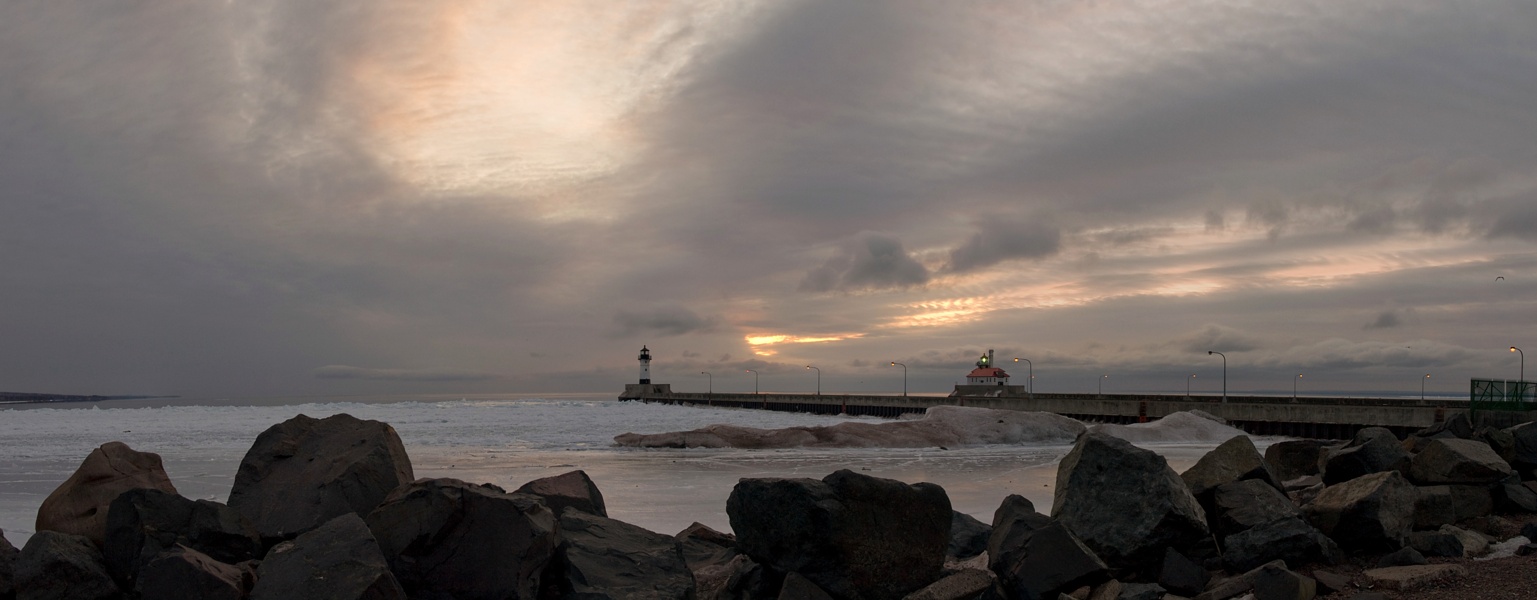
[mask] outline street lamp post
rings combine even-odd
[[[1298,381],[1304,376],[1300,372],[1294,379],[1294,386],[1293,401],[1295,402],[1297,399],[1297,387]]]
[[[1225,355],[1221,352],[1208,350],[1208,355],[1213,355],[1213,354],[1221,356],[1223,361],[1223,383],[1222,402],[1227,402],[1227,363]]]
[[[1425,382],[1432,376],[1427,373],[1421,379],[1421,400],[1423,401],[1425,398]]]
[[[757,395],[759,394],[759,374],[756,370],[750,369],[746,369],[745,372],[750,372],[754,374],[755,378],[755,385],[754,394]]]
[[[1187,398],[1191,398],[1191,383],[1196,376],[1195,374],[1191,374],[1187,379]]]
[[[1016,363],[1022,360],[1027,363],[1028,374],[1027,381],[1027,396],[1033,398],[1033,364],[1030,359],[1017,357],[1013,359]]]
[[[890,364],[892,366],[901,366],[903,369],[903,396],[905,399],[908,395],[907,386],[907,366],[902,363],[892,361]]]
[[[701,372],[701,374],[707,375],[708,389],[707,395],[713,396],[713,377],[711,373],[707,372]]]
[[[820,377],[821,373],[819,368],[809,365],[805,368],[815,370],[817,374],[816,383],[817,381],[816,394],[818,396],[820,396]]]
[[[1098,395],[1102,397],[1103,395],[1103,381],[1108,378],[1108,374],[1104,374],[1097,380],[1099,385],[1099,391]]]
[[[1524,400],[1524,353],[1519,347],[1511,346],[1509,351],[1516,352],[1520,355],[1520,370],[1517,384],[1518,396],[1517,400],[1519,401]]]

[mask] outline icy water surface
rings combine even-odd
[[[451,477],[513,489],[530,480],[583,468],[602,490],[612,517],[671,535],[695,521],[727,531],[726,499],[737,480],[746,477],[821,477],[842,468],[909,482],[929,481],[945,487],[955,508],[987,522],[1003,497],[1022,494],[1044,512],[1050,509],[1057,464],[1069,445],[979,446],[945,449],[640,449],[615,447],[611,438],[625,432],[654,433],[687,430],[718,423],[764,428],[834,424],[848,419],[881,423],[882,419],[620,402],[601,396],[546,398],[505,395],[445,399],[440,397],[316,399],[283,399],[108,403],[69,407],[0,408],[0,529],[18,547],[32,534],[37,507],[97,445],[114,440],[161,455],[171,479],[185,497],[224,501],[241,458],[260,431],[298,414],[320,417],[341,413],[390,423],[402,437],[418,477]],[[1223,440],[1196,439],[1172,431],[1166,443],[1137,442],[1166,456],[1179,472]]]

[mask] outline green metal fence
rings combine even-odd
[[[1526,381],[1472,379],[1470,389],[1470,410],[1476,412],[1481,410],[1498,411],[1530,411],[1537,410],[1537,383]]]

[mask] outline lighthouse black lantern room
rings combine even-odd
[[[638,358],[640,363],[639,384],[651,384],[649,372],[649,368],[651,360],[651,356],[647,347],[644,344]]]

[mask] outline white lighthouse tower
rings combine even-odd
[[[650,384],[651,382],[649,371],[651,359],[651,356],[647,347],[644,344],[638,358],[640,366],[639,384]]]

